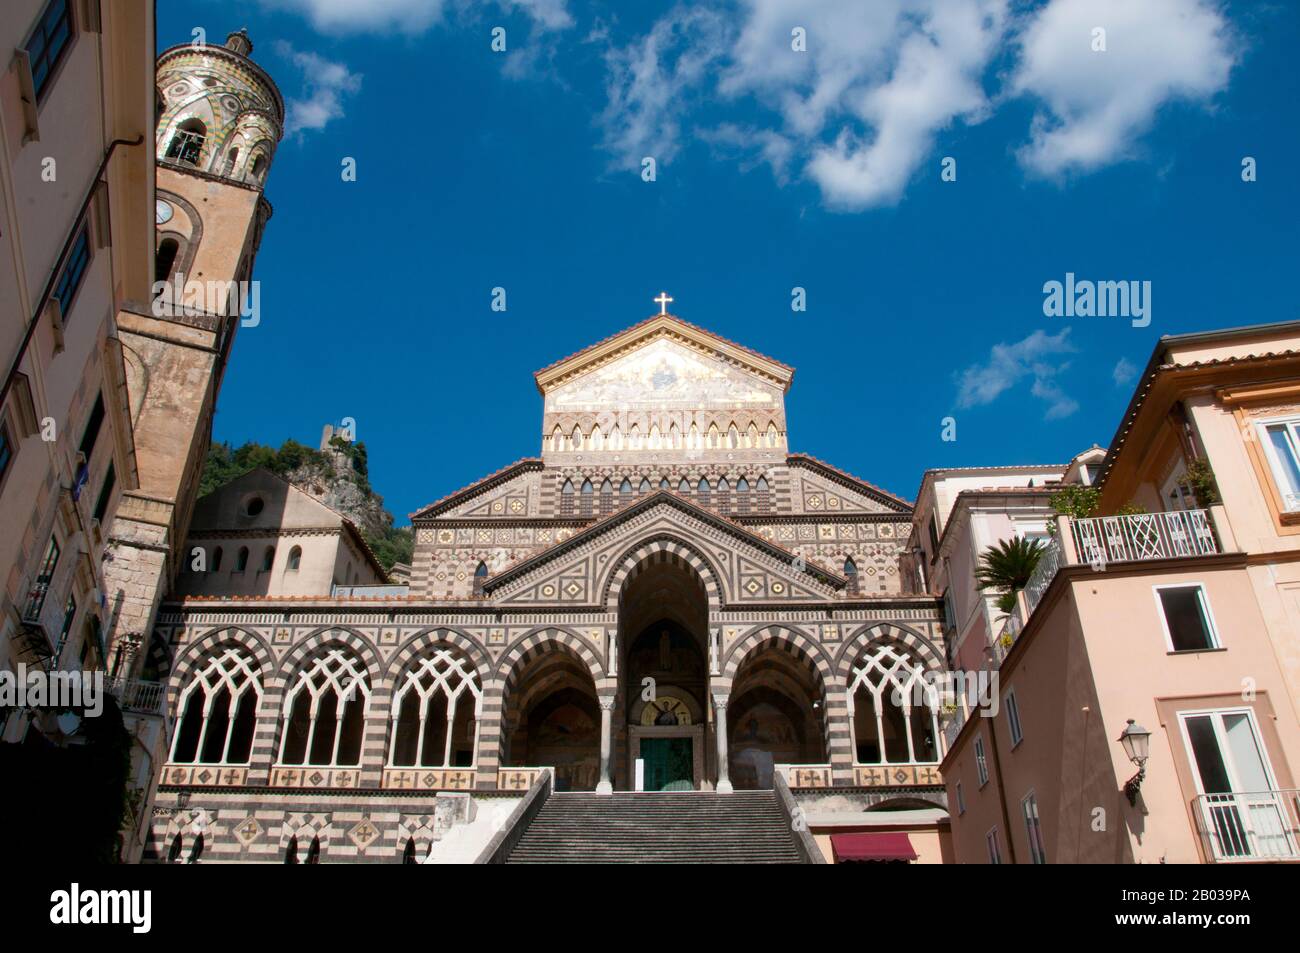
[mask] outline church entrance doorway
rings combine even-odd
[[[709,676],[707,662],[708,600],[703,580],[687,562],[662,551],[648,558],[630,576],[621,594],[619,616],[622,731],[626,746],[625,772],[619,787],[635,790],[637,760],[642,760],[644,790],[689,790],[707,787],[706,760],[709,719],[707,700]]]
[[[644,791],[678,791],[694,789],[693,739],[689,737],[641,738],[640,753],[644,766]]]

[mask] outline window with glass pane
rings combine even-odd
[[[13,455],[13,446],[11,442],[9,430],[7,424],[0,422],[0,479],[1,481],[7,470]]]
[[[1001,858],[1000,849],[998,841],[997,829],[993,828],[987,832],[986,837],[989,859],[990,864],[1001,864]]]
[[[1021,722],[1017,698],[1014,693],[1010,693],[1006,696],[1004,704],[1006,711],[1010,735],[1013,746],[1018,745],[1023,737]]]
[[[90,248],[87,224],[83,223],[79,234],[74,242],[54,293],[54,297],[58,299],[63,320],[66,327],[72,303],[85,275],[90,259]]]
[[[1265,436],[1264,445],[1277,486],[1283,500],[1283,505],[1288,512],[1300,511],[1300,433],[1297,429],[1300,425],[1300,419],[1269,424],[1262,428]]]
[[[1022,800],[1022,811],[1024,818],[1032,862],[1036,864],[1045,864],[1047,860],[1037,802],[1035,793],[1031,792]]]
[[[60,553],[60,548],[56,540],[51,537],[39,572],[29,594],[23,617],[26,621],[38,621],[41,614],[54,572],[57,565]]]
[[[1182,715],[1200,793],[1199,799],[1203,826],[1217,859],[1261,857],[1295,859],[1300,856],[1294,832],[1289,830],[1288,813],[1281,793],[1276,791],[1251,713],[1245,710],[1226,710]]]
[[[1200,586],[1163,587],[1157,590],[1171,646],[1174,651],[1191,651],[1217,648],[1217,643],[1206,607],[1204,591]]]
[[[25,47],[30,61],[34,89],[39,103],[43,97],[49,82],[62,58],[70,47],[74,35],[69,0],[50,0]]]
[[[982,738],[976,738],[974,745],[974,753],[976,764],[978,777],[981,787],[987,783],[989,779],[985,750]]]

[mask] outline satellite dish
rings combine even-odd
[[[56,721],[60,731],[66,736],[71,736],[76,734],[80,730],[82,723],[82,716],[73,711],[66,711],[61,713],[57,716]]]

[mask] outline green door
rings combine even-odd
[[[643,738],[640,743],[640,755],[644,762],[644,790],[649,791],[680,790],[693,790],[693,743],[691,738]]]

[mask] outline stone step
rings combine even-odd
[[[625,793],[603,796],[586,793],[553,794],[522,833],[509,858],[509,863],[799,863],[802,858],[788,820],[772,790],[723,795],[712,792]]]

